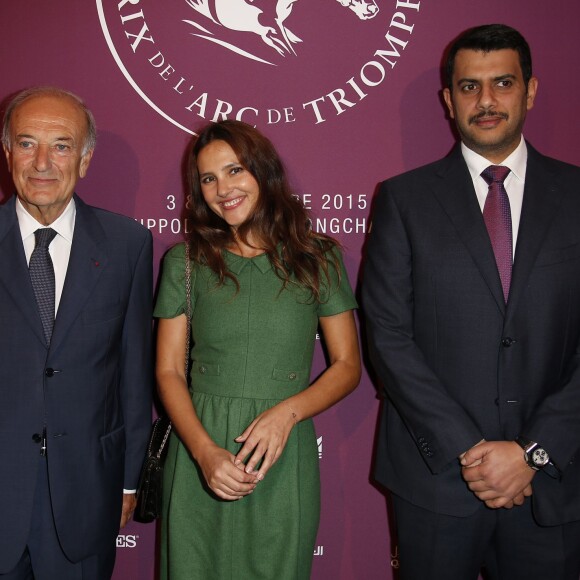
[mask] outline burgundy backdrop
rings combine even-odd
[[[439,63],[446,44],[461,31],[477,24],[499,21],[518,27],[531,44],[540,90],[524,134],[540,151],[580,165],[580,134],[576,127],[580,83],[576,62],[580,49],[580,4],[573,0],[549,3],[539,0],[488,0],[478,3],[453,0],[378,0],[369,3],[358,0],[275,1],[259,16],[246,0],[61,0],[57,2],[22,0],[0,4],[1,98],[30,85],[55,84],[81,94],[96,115],[100,140],[88,175],[77,188],[84,200],[133,217],[149,227],[154,235],[156,269],[166,248],[182,239],[184,199],[181,175],[183,154],[193,131],[224,113],[256,125],[273,140],[285,160],[295,189],[312,211],[314,227],[341,240],[352,284],[357,285],[372,196],[378,181],[445,155],[455,141],[441,101]],[[385,497],[371,482],[372,449],[379,401],[370,378],[366,373],[356,393],[317,419],[324,507],[314,560],[313,579],[393,579],[399,558],[390,538]],[[119,536],[115,579],[153,580],[155,564],[155,526],[132,523]],[[13,191],[2,160],[0,183],[4,201]],[[320,347],[316,355],[314,373],[320,372],[325,362]]]

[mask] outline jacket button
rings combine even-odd
[[[48,377],[53,377],[55,373],[54,369],[52,368],[49,368],[45,369],[45,376]]]
[[[508,348],[509,346],[510,348],[512,344],[516,342],[515,339],[514,339],[510,337],[505,337],[501,342],[502,346]]]
[[[296,373],[292,372],[291,374],[290,372],[288,376],[289,380],[295,380],[297,376]]]
[[[199,371],[201,374],[205,374],[207,370],[205,366],[204,365],[200,365],[199,367]]]
[[[32,435],[32,439],[35,443],[39,443],[42,441],[42,437],[40,434],[36,433]]]

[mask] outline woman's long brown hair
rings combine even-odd
[[[264,249],[276,273],[286,286],[290,284],[297,284],[310,292],[315,301],[321,301],[321,271],[326,283],[330,285],[329,267],[335,268],[340,280],[340,270],[336,255],[332,250],[339,244],[330,237],[313,232],[308,214],[302,203],[292,192],[289,186],[283,165],[272,143],[253,127],[240,121],[226,120],[210,124],[203,129],[193,143],[188,154],[186,167],[191,207],[189,214],[190,224],[189,240],[191,260],[206,265],[217,274],[219,285],[223,285],[227,277],[239,287],[236,276],[227,269],[223,254],[224,249],[235,245],[236,238],[228,223],[210,209],[203,197],[197,165],[197,158],[201,150],[214,140],[225,141],[233,150],[242,166],[253,175],[259,185],[259,196],[253,212],[246,221],[238,226],[236,233],[238,239],[249,246],[248,238],[259,241],[260,248]]]

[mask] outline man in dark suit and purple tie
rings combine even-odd
[[[4,118],[2,143],[17,194],[0,208],[0,449],[0,578],[14,580],[103,580],[111,577],[114,564],[116,535],[134,511],[136,486],[150,428],[152,383],[151,360],[152,252],[151,233],[131,219],[86,205],[74,192],[78,180],[86,174],[95,146],[96,132],[92,114],[77,96],[57,88],[41,87],[20,92],[9,102]]]
[[[484,566],[492,578],[578,580],[580,570],[580,169],[541,155],[521,137],[526,114],[532,108],[537,90],[528,43],[515,29],[502,25],[487,25],[468,30],[454,41],[447,55],[444,99],[462,140],[447,158],[383,182],[376,202],[363,283],[363,297],[372,359],[386,392],[377,445],[375,477],[392,492],[403,580],[475,580]]]

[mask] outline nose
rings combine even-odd
[[[480,91],[479,96],[478,103],[478,107],[482,109],[488,109],[493,108],[496,104],[496,98],[495,93],[491,85],[483,84]]]
[[[232,189],[231,185],[227,179],[228,178],[218,178],[217,181],[217,195],[221,197],[225,197],[230,193]]]
[[[40,172],[48,170],[50,168],[51,164],[50,147],[46,144],[42,143],[37,146],[34,161],[34,166],[36,170]]]

